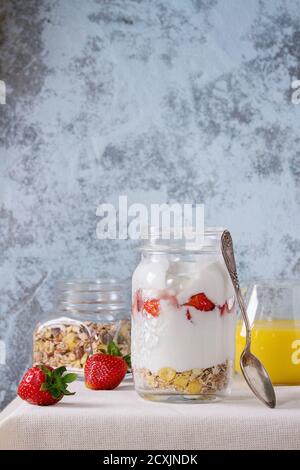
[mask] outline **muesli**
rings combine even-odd
[[[229,363],[227,361],[219,365],[203,369],[198,368],[180,372],[168,367],[161,368],[157,373],[152,373],[149,369],[143,368],[134,371],[134,377],[141,389],[153,389],[171,392],[178,392],[195,395],[200,394],[207,394],[219,392],[227,388],[228,383],[228,379],[230,375],[229,370]]]
[[[53,367],[64,366],[71,368],[82,369],[88,357],[92,353],[106,353],[108,344],[113,340],[119,348],[123,356],[130,353],[130,320],[121,320],[116,322],[108,323],[82,322],[82,325],[72,324],[65,324],[49,326],[43,326],[35,331],[33,337],[33,362],[47,364]]]

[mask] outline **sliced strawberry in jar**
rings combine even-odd
[[[195,308],[201,311],[206,311],[206,312],[214,310],[215,306],[215,304],[209,299],[208,299],[204,293],[198,293],[198,294],[191,296],[187,303],[183,304],[186,306],[190,306]]]
[[[133,309],[133,312],[138,312],[142,311],[143,307],[143,301],[141,289],[138,289],[134,294],[132,309]]]
[[[143,306],[145,311],[154,317],[158,317],[159,313],[160,313],[159,300],[157,299],[152,299],[144,302],[144,306]]]
[[[192,320],[192,316],[189,310],[190,309],[187,309],[186,314],[186,316],[187,320],[191,321]]]
[[[176,295],[167,293],[164,293],[160,295],[160,300],[164,300],[168,302],[171,305],[178,308],[179,306],[179,304]]]
[[[221,316],[227,311],[228,307],[227,302],[225,302],[224,305],[220,306],[219,307],[220,312]]]

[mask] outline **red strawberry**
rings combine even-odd
[[[38,365],[32,367],[26,372],[21,381],[18,388],[18,394],[20,398],[34,405],[53,405],[60,401],[64,395],[75,395],[67,390],[68,384],[76,380],[77,375],[73,373],[63,375],[66,370],[65,366],[54,369],[52,367],[43,365]]]
[[[128,367],[124,359],[121,357],[98,353],[88,358],[85,365],[84,371],[85,379],[85,383],[88,388],[96,390],[112,390],[118,386],[124,378]]]
[[[139,312],[142,310],[143,306],[143,302],[142,293],[141,289],[139,289],[134,293],[133,300],[133,304],[132,308],[133,312]]]
[[[191,306],[201,311],[205,311],[207,312],[212,310],[215,308],[215,304],[210,300],[208,299],[204,293],[198,293],[198,294],[191,296],[187,303],[183,304],[186,306]]]
[[[152,300],[145,301],[144,304],[144,310],[148,313],[154,317],[158,317],[160,311],[159,304],[159,300],[157,299],[150,299]]]
[[[130,364],[130,357],[129,355],[122,357],[121,352],[114,342],[111,342],[108,346],[108,354],[97,353],[89,357],[86,362],[84,369],[85,383],[88,388],[96,390],[112,390],[118,386],[124,378]]]
[[[227,311],[228,307],[228,305],[226,301],[224,304],[225,305],[219,306],[219,308],[221,316]]]
[[[187,309],[186,314],[186,316],[187,320],[191,321],[192,320],[192,316],[189,310],[190,309]]]
[[[172,306],[179,308],[179,304],[176,296],[175,295],[171,295],[167,293],[163,293],[160,297],[161,300],[165,300],[169,302]]]

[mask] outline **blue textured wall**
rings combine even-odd
[[[1,400],[3,405],[14,395],[16,383],[29,360],[30,329],[51,304],[55,279],[63,277],[98,277],[106,273],[129,278],[136,260],[132,242],[101,242],[96,239],[96,208],[99,203],[115,201],[119,194],[127,194],[132,201],[149,202],[154,201],[205,202],[206,223],[229,226],[235,238],[241,278],[245,281],[257,278],[300,277],[299,194],[300,172],[300,106],[291,103],[291,81],[300,77],[300,2],[296,0],[283,1],[233,0],[102,0],[4,1],[0,5],[1,78],[7,84],[7,105],[0,105],[0,341]]]

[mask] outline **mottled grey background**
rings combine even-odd
[[[132,242],[98,241],[96,237],[96,206],[102,202],[115,202],[119,194],[127,194],[132,202],[205,202],[207,224],[230,226],[235,239],[242,280],[300,276],[299,195],[300,173],[300,106],[291,103],[291,81],[300,77],[300,1],[216,0],[25,0],[2,0],[0,4],[1,79],[7,84],[7,105],[0,105],[0,135],[1,143],[0,174],[0,305],[1,397],[2,406],[14,396],[17,382],[30,359],[30,330],[52,305],[54,280],[63,277],[98,277],[105,274],[129,277],[136,262]]]

